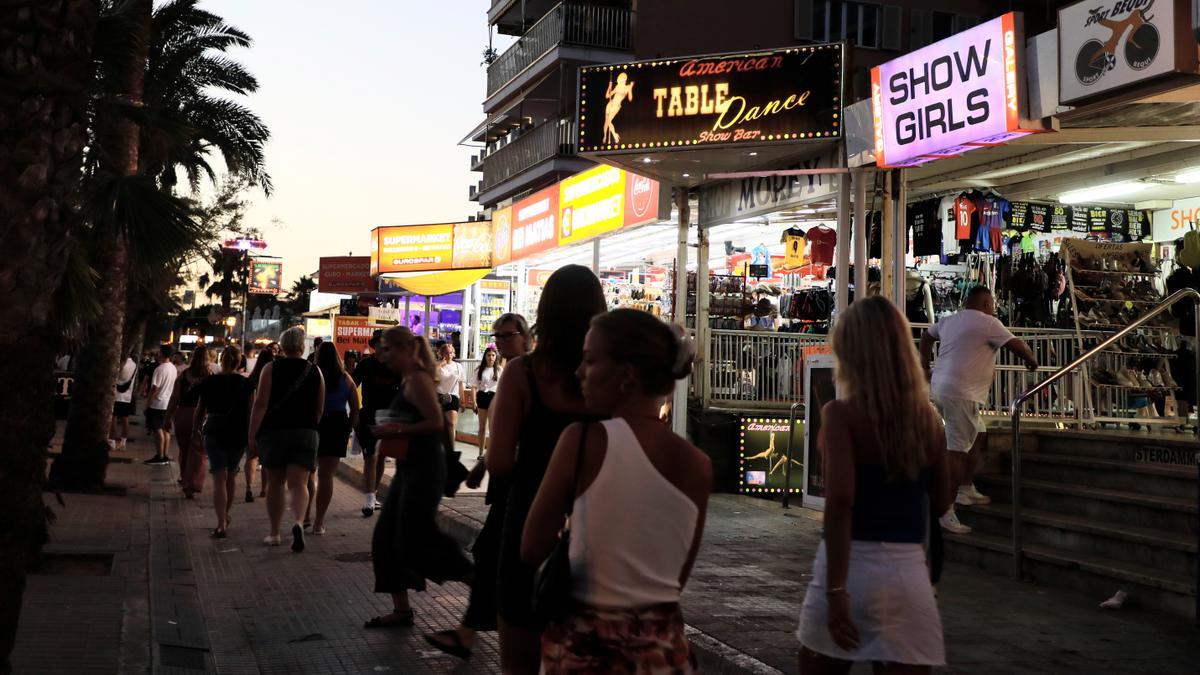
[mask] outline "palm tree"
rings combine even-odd
[[[50,334],[53,300],[66,266],[71,231],[76,227],[79,180],[87,138],[87,96],[93,36],[99,12],[98,0],[43,0],[33,3],[0,3],[0,83],[0,110],[5,113],[0,124],[0,337],[0,348],[6,357],[0,361],[0,437],[5,442],[0,457],[0,510],[6,522],[0,529],[0,674],[7,674],[22,604],[26,568],[45,542],[47,512],[42,500],[46,449],[55,431],[52,416],[54,335]]]
[[[302,276],[294,282],[288,293],[287,302],[287,307],[293,316],[299,316],[308,311],[310,298],[312,293],[317,290],[317,285],[311,276]]]
[[[149,0],[138,0],[137,16],[149,18],[144,106],[123,105],[127,101],[102,99],[96,110],[97,128],[109,117],[140,122],[137,173],[150,177],[165,194],[174,194],[178,172],[187,174],[189,187],[196,188],[204,175],[217,182],[208,160],[218,153],[230,172],[270,193],[270,176],[264,171],[263,148],[270,133],[260,119],[243,106],[214,96],[213,90],[243,95],[257,91],[257,82],[243,67],[220,54],[230,47],[250,45],[250,38],[218,17],[197,8],[197,0],[174,0],[149,13]],[[79,362],[98,365],[77,382],[61,461],[56,462],[51,478],[75,488],[98,487],[103,481],[114,385],[123,343],[120,332],[126,317],[127,292],[103,297],[103,318],[93,324],[91,338]],[[96,268],[109,270],[108,287],[126,283],[127,269],[173,278],[180,256],[196,254],[213,245],[219,233],[205,227],[202,232],[190,227],[163,228],[144,221],[150,228],[138,236],[158,241],[170,255],[133,256],[129,265],[115,265],[106,260],[97,261]],[[110,17],[115,34],[128,34],[128,25],[118,21],[129,9],[124,5],[114,5]],[[101,143],[89,175],[100,175],[111,155]],[[122,52],[115,48],[104,53],[119,62]],[[141,285],[141,289],[162,287],[162,280]],[[185,236],[169,240],[170,233]],[[148,317],[131,317],[140,322]],[[228,308],[228,292],[223,298]]]

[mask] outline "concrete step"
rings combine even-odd
[[[1194,536],[1197,531],[1197,499],[1154,495],[1129,491],[1076,485],[1064,482],[1024,479],[1022,483],[1023,507],[1070,516],[1077,516],[1103,522],[1158,530]],[[975,481],[980,490],[998,503],[1012,503],[1010,476],[998,474],[981,474]]]
[[[1196,578],[1089,554],[1068,551],[1045,545],[1027,543],[1024,547],[1023,575],[1039,583],[1059,588],[1070,588],[1089,595],[1098,603],[1110,597],[1119,589],[1129,593],[1128,604],[1189,618],[1196,618]],[[956,535],[945,533],[946,558],[1001,574],[1009,574],[1012,570],[1011,538],[982,533]]]
[[[1023,536],[1028,543],[1099,556],[1107,556],[1114,560],[1179,574],[1195,578],[1196,570],[1197,539],[1195,535],[1118,524],[1035,509],[1026,508],[1022,510]],[[956,506],[960,519],[977,532],[1007,538],[1011,537],[1011,505],[994,503],[989,505]]]
[[[1186,433],[1159,433],[1135,432],[1062,430],[1058,431],[1041,431],[1036,434],[1036,443],[1031,447],[1028,442],[1028,436],[1022,435],[1022,448],[1051,454],[1070,455],[1139,463],[1176,465],[1195,468],[1200,447],[1194,434]],[[1011,448],[1011,433],[1003,434],[1007,439],[997,438],[995,446],[989,441],[989,448],[995,447],[999,450]]]
[[[1196,467],[1101,458],[1038,451],[1040,452],[1022,452],[1022,475],[1026,478],[1054,482],[1059,482],[1098,488],[1133,491],[1162,496],[1194,499],[1197,494],[1197,471]],[[1000,473],[1011,473],[1010,453],[1003,453],[999,468]]]

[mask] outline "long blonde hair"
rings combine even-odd
[[[428,340],[423,336],[414,334],[411,330],[403,326],[395,326],[385,331],[382,336],[389,344],[389,348],[411,349],[420,369],[428,374],[436,380],[437,361]]]
[[[832,337],[832,348],[837,361],[836,376],[844,398],[854,400],[868,419],[869,427],[877,434],[883,465],[891,477],[914,480],[927,460],[927,448],[931,434],[942,433],[929,399],[929,388],[920,365],[908,321],[887,299],[877,296],[855,301],[838,319]]]

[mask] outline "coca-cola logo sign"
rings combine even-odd
[[[654,181],[644,176],[634,174],[630,174],[631,180],[631,201],[629,206],[635,218],[641,218],[647,215],[654,203]]]

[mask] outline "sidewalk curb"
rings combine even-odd
[[[783,672],[692,626],[685,624],[686,635],[697,653],[697,657],[706,672],[715,673],[752,673],[756,675],[779,675]],[[457,510],[443,501],[439,506],[437,518],[438,526],[465,548],[469,548],[483,525],[480,521]],[[342,462],[338,464],[337,476],[353,486],[361,486],[365,477],[361,470]],[[390,483],[390,477],[385,475],[379,484],[386,488]],[[754,506],[763,499],[746,502]],[[482,495],[464,498],[482,499]]]

